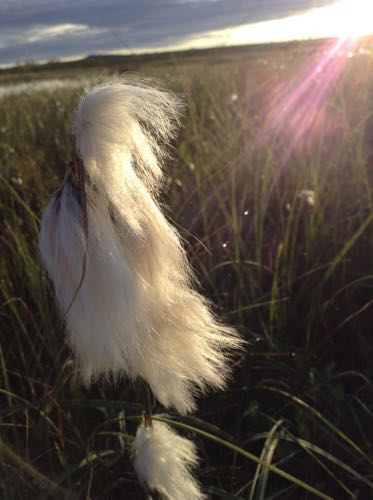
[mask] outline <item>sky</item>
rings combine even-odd
[[[79,58],[90,54],[107,53],[126,53],[222,46],[240,44],[314,38],[347,34],[373,33],[373,0],[71,0],[0,0],[0,65],[5,65],[24,62]]]

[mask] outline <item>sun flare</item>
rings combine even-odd
[[[282,84],[275,86],[267,97],[267,101],[271,103],[270,109],[261,129],[258,134],[258,145],[266,144],[275,134],[278,139],[278,147],[283,157],[283,165],[295,147],[306,140],[309,144],[322,133],[333,129],[333,116],[326,104],[333,87],[343,72],[349,60],[357,54],[370,54],[369,50],[362,47],[360,37],[373,33],[373,0],[340,0],[324,8],[316,9],[307,14],[308,28],[313,30],[316,25],[318,29],[306,38],[315,38],[332,37],[305,59],[304,66],[300,68]],[[290,26],[290,21],[294,21],[293,17],[282,20]],[[294,16],[299,20],[304,19],[304,15]],[[298,30],[302,29],[301,23],[298,23]]]
[[[330,22],[336,25],[340,31],[339,36],[344,37],[356,37],[366,35],[373,33],[373,0],[341,0],[331,7],[335,9],[334,16],[335,14],[335,19],[330,19]]]
[[[354,38],[366,35],[373,34],[373,0],[337,0],[329,5],[317,8],[312,8],[302,13],[295,13],[287,17],[243,25],[237,28],[229,34],[229,43],[234,44],[276,42],[291,40],[302,40],[333,37],[342,38]]]

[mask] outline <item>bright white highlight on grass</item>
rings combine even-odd
[[[25,93],[46,92],[53,92],[58,89],[71,89],[87,87],[92,83],[88,78],[70,79],[60,79],[56,78],[52,79],[35,80],[28,82],[17,83],[15,84],[0,85],[0,99],[9,96],[17,95]]]

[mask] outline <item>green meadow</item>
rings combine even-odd
[[[113,74],[130,71],[157,79],[182,96],[186,105],[182,125],[166,163],[162,203],[167,216],[178,227],[197,276],[200,290],[214,302],[217,314],[240,332],[247,342],[246,352],[234,358],[234,375],[227,390],[201,397],[197,413],[183,418],[153,403],[153,413],[196,442],[201,456],[197,475],[209,499],[373,499],[373,339],[373,43],[367,39],[364,46],[343,48],[331,56],[319,43],[218,50],[148,57],[92,58],[82,62],[20,67],[0,73],[0,499],[146,499],[131,462],[131,444],[144,403],[139,385],[124,380],[113,387],[99,383],[85,388],[74,376],[74,358],[66,341],[65,328],[54,301],[52,287],[41,266],[38,251],[38,233],[42,210],[52,192],[60,185],[73,152],[73,110],[85,88]]]

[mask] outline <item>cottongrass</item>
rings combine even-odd
[[[61,190],[54,194],[43,215],[40,239],[41,255],[53,283],[60,307],[66,319],[70,343],[76,355],[78,372],[86,383],[101,377],[117,379],[125,374],[132,379],[140,377],[146,380],[158,400],[166,407],[173,407],[182,413],[195,409],[195,397],[210,387],[223,389],[230,374],[229,362],[230,354],[241,347],[241,342],[235,331],[219,322],[212,313],[209,303],[194,289],[194,277],[178,234],[162,213],[158,200],[163,178],[162,161],[165,156],[164,146],[173,136],[182,109],[178,99],[170,93],[150,87],[142,81],[122,78],[96,87],[82,99],[76,114],[76,149],[79,160],[72,166]]]
[[[143,422],[139,427],[133,445],[134,457],[134,466],[140,480],[151,490],[157,491],[168,500],[202,500],[207,498],[200,489],[199,485],[192,475],[192,470],[196,467],[198,460],[195,446],[193,442],[179,435],[163,422],[153,421],[153,426],[146,426]]]

